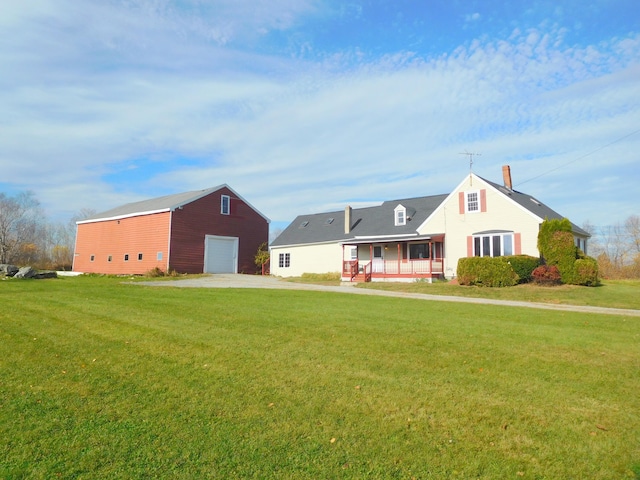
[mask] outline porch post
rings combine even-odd
[[[434,253],[433,242],[431,241],[430,240],[428,244],[429,246],[429,253],[430,266],[429,271],[432,277],[433,273],[433,259]]]
[[[398,274],[402,273],[401,272],[401,262],[402,258],[401,245],[398,241],[397,248],[397,254],[398,262],[397,260],[398,266]]]

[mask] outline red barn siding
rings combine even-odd
[[[222,188],[173,212],[171,224],[171,237],[170,268],[182,273],[202,273],[204,268],[204,258],[205,236],[210,235],[234,237],[239,238],[238,266],[238,273],[255,273],[257,268],[254,263],[254,256],[261,244],[268,241],[268,221],[234,194],[230,189]],[[230,215],[221,214],[221,195],[230,195]]]
[[[254,256],[261,244],[268,241],[269,222],[229,189],[224,187],[199,199],[186,204],[172,212],[127,217],[119,220],[98,221],[78,224],[74,271],[90,273],[123,274],[142,274],[156,267],[164,271],[173,270],[182,273],[203,273],[204,267],[205,235],[239,237],[238,273],[254,273],[258,270],[254,263]],[[228,195],[230,199],[230,215],[221,214],[221,195]],[[163,252],[162,261],[157,260],[157,252]],[[138,260],[138,253],[143,253],[143,260]],[[124,254],[129,254],[129,261],[124,260]],[[91,254],[95,256],[94,262],[90,260]]]
[[[73,270],[86,273],[123,274],[142,274],[156,267],[167,270],[170,212],[130,217],[117,220],[99,221],[91,223],[82,223],[77,226],[77,236]],[[157,257],[158,252],[162,252],[162,260],[158,262]],[[123,260],[126,254],[130,255],[128,261]],[[107,261],[109,256],[113,257],[111,262]],[[142,260],[137,259],[142,252]],[[90,261],[93,254],[95,261]]]

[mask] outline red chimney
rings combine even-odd
[[[512,182],[511,177],[510,166],[505,164],[502,168],[503,176],[504,186],[510,190],[512,190]]]

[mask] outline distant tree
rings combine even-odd
[[[589,253],[597,258],[601,274],[605,278],[640,278],[640,217],[636,215],[631,215],[622,223],[596,227],[587,222],[585,228],[592,236],[589,242]]]
[[[625,227],[626,235],[629,240],[629,243],[634,257],[640,253],[640,216],[636,215],[630,215],[625,222]]]
[[[12,262],[19,263],[20,257],[24,256],[32,259],[34,255],[34,248],[38,243],[38,231],[43,221],[43,216],[38,202],[35,198],[33,192],[22,192],[12,197],[0,192],[0,263],[8,263]]]

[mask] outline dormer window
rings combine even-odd
[[[230,196],[226,195],[221,195],[221,214],[224,215],[229,215],[230,213]]]
[[[406,215],[406,209],[403,205],[398,205],[394,210],[394,224],[395,226],[399,226],[406,225],[407,216]]]

